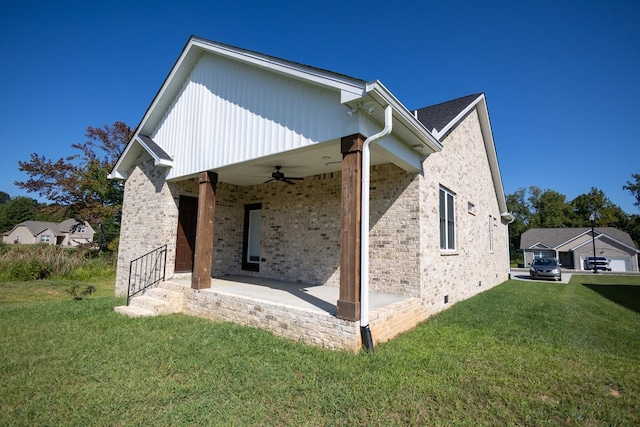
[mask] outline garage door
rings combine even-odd
[[[627,259],[621,258],[612,258],[611,257],[610,262],[611,271],[616,271],[621,272],[630,271],[630,259],[626,258]]]

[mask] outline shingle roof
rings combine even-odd
[[[434,105],[422,108],[417,110],[417,119],[424,124],[430,132],[435,128],[437,132],[440,131],[446,127],[451,121],[483,93],[477,93]]]
[[[53,222],[49,222],[37,221],[29,220],[16,225],[16,227],[21,225],[26,227],[30,232],[33,236],[37,236],[47,229],[51,229],[54,233],[59,234],[58,224]]]
[[[43,232],[47,229],[50,229],[57,235],[65,234],[71,232],[71,227],[78,222],[74,219],[68,219],[59,223],[40,221],[30,220],[22,222],[13,227],[10,231],[3,233],[3,235],[7,235],[16,228],[20,226],[26,227],[33,236],[37,236]]]
[[[551,248],[555,248],[591,230],[591,227],[577,227],[573,228],[535,228],[528,230],[521,235],[520,249],[527,249],[539,242],[545,244]],[[612,227],[595,227],[596,234],[606,235],[627,245],[635,248],[634,242],[628,233]]]

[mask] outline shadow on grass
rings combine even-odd
[[[632,310],[636,312],[640,312],[640,286],[626,285],[602,285],[585,283],[584,286],[594,291],[613,302]]]

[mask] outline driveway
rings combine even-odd
[[[511,279],[526,281],[537,282],[553,282],[552,280],[536,279],[531,279],[529,275],[529,269],[522,269],[512,268],[510,271],[510,275]],[[572,272],[562,271],[562,280],[559,282],[554,283],[568,283],[573,273]]]

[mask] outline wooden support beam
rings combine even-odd
[[[211,271],[213,248],[214,225],[216,201],[216,188],[218,176],[215,172],[206,171],[200,173],[198,177],[199,185],[199,195],[194,259],[194,263],[191,284],[191,288],[196,289],[203,289],[211,287]]]
[[[341,151],[343,156],[342,167],[341,222],[340,269],[340,286],[339,299],[337,303],[337,317],[346,320],[356,321],[360,319],[360,252],[361,248],[360,235],[361,211],[361,186],[362,164],[362,149],[365,138],[361,135],[356,134],[342,138],[341,143]]]

